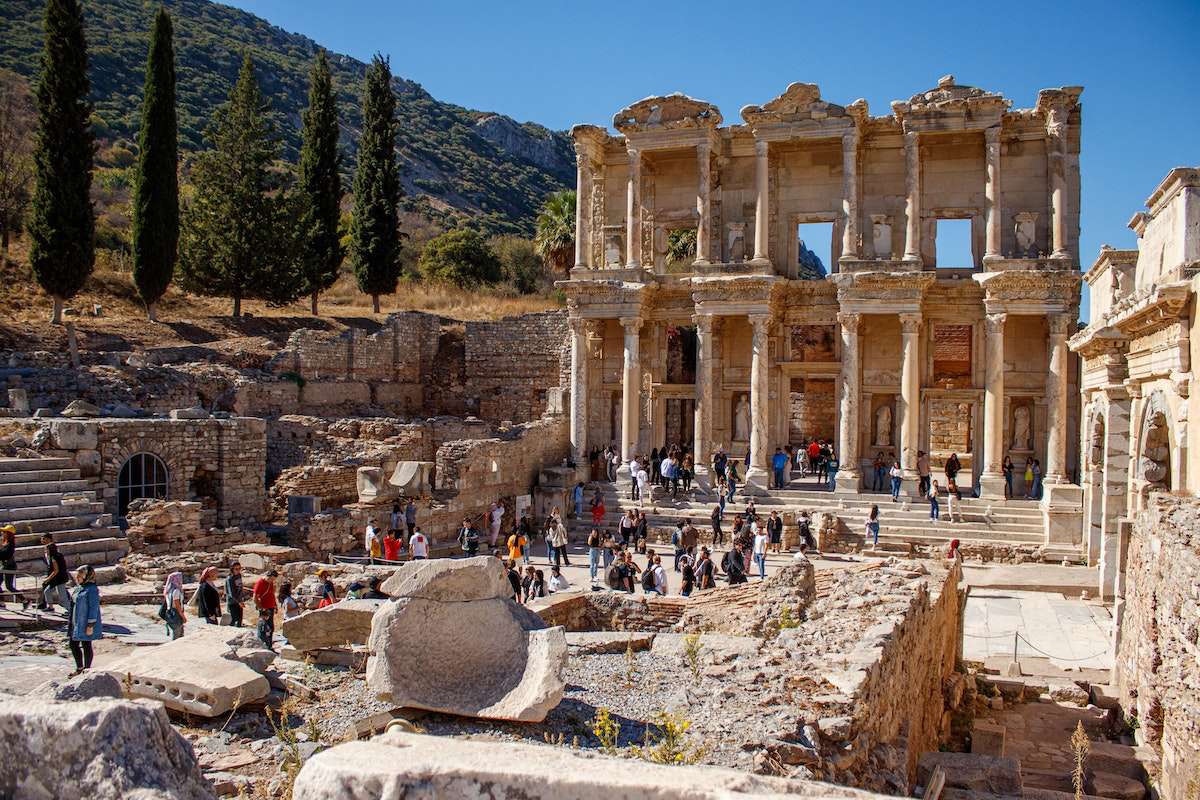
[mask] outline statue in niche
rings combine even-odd
[[[734,418],[734,441],[748,441],[750,437],[750,408],[746,393],[742,394],[735,409]]]
[[[1030,449],[1030,413],[1028,407],[1022,405],[1017,407],[1013,413],[1013,431],[1012,450],[1026,451]]]
[[[876,414],[876,438],[875,445],[880,446],[892,446],[892,411],[890,406],[884,405],[877,409]]]

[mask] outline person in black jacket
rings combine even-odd
[[[735,544],[733,548],[727,552],[722,562],[722,568],[726,574],[728,582],[731,585],[746,583],[747,579],[745,573],[745,562],[741,547]]]
[[[3,583],[6,591],[10,593],[16,593],[15,579],[16,563],[15,559],[16,541],[16,528],[10,524],[0,528],[0,569],[4,570]]]
[[[214,584],[219,575],[215,567],[211,566],[204,569],[201,575],[197,595],[198,614],[205,619],[208,624],[215,625],[220,624],[221,606],[219,593]]]
[[[242,565],[238,562],[234,562],[230,568],[230,573],[226,579],[225,584],[226,606],[231,618],[230,624],[235,627],[241,627],[243,622],[243,611],[244,589],[242,575]]]

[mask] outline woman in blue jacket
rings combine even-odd
[[[76,669],[72,676],[79,674],[91,666],[93,657],[92,642],[102,638],[102,627],[99,592],[95,580],[94,569],[88,564],[77,569],[75,576],[77,585],[72,597],[69,631],[70,638],[69,645],[75,661]]]

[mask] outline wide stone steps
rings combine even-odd
[[[88,513],[63,516],[21,520],[13,523],[18,529],[18,540],[25,535],[39,535],[45,532],[56,532],[80,529],[91,529],[103,527],[108,527],[112,525],[112,515],[105,513]]]
[[[30,523],[34,521],[64,517],[64,507],[60,504],[53,505],[12,508],[6,508],[0,505],[0,524],[15,524],[21,531],[23,523]],[[70,510],[82,513],[92,513],[99,514],[104,512],[104,504],[99,502],[89,502],[80,505],[78,509],[74,507]]]
[[[32,496],[42,496],[50,494],[65,495],[76,495],[89,491],[89,481],[81,479],[59,480],[35,482],[20,482],[8,483],[0,482],[0,505],[10,505],[10,499]]]
[[[0,474],[12,472],[56,470],[68,470],[74,467],[73,461],[68,458],[0,458]]]
[[[81,477],[80,470],[76,468],[68,469],[44,469],[0,471],[0,486],[24,483],[39,483],[77,480]]]
[[[67,498],[89,501],[95,501],[95,492],[87,490],[76,492],[51,492],[4,496],[0,498],[0,508],[16,511],[25,508],[43,507],[62,504]]]
[[[57,547],[63,555],[70,569],[85,564],[90,564],[94,567],[113,565],[130,550],[128,541],[117,528],[95,530],[91,538],[61,542]],[[18,547],[16,553],[18,570],[30,572],[44,571],[43,548],[39,545],[32,547]]]

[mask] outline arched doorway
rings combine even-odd
[[[165,499],[167,495],[168,473],[165,463],[155,454],[141,452],[130,456],[122,466],[118,475],[117,492],[117,508],[119,520],[123,525],[130,502],[137,499],[146,498]]]

